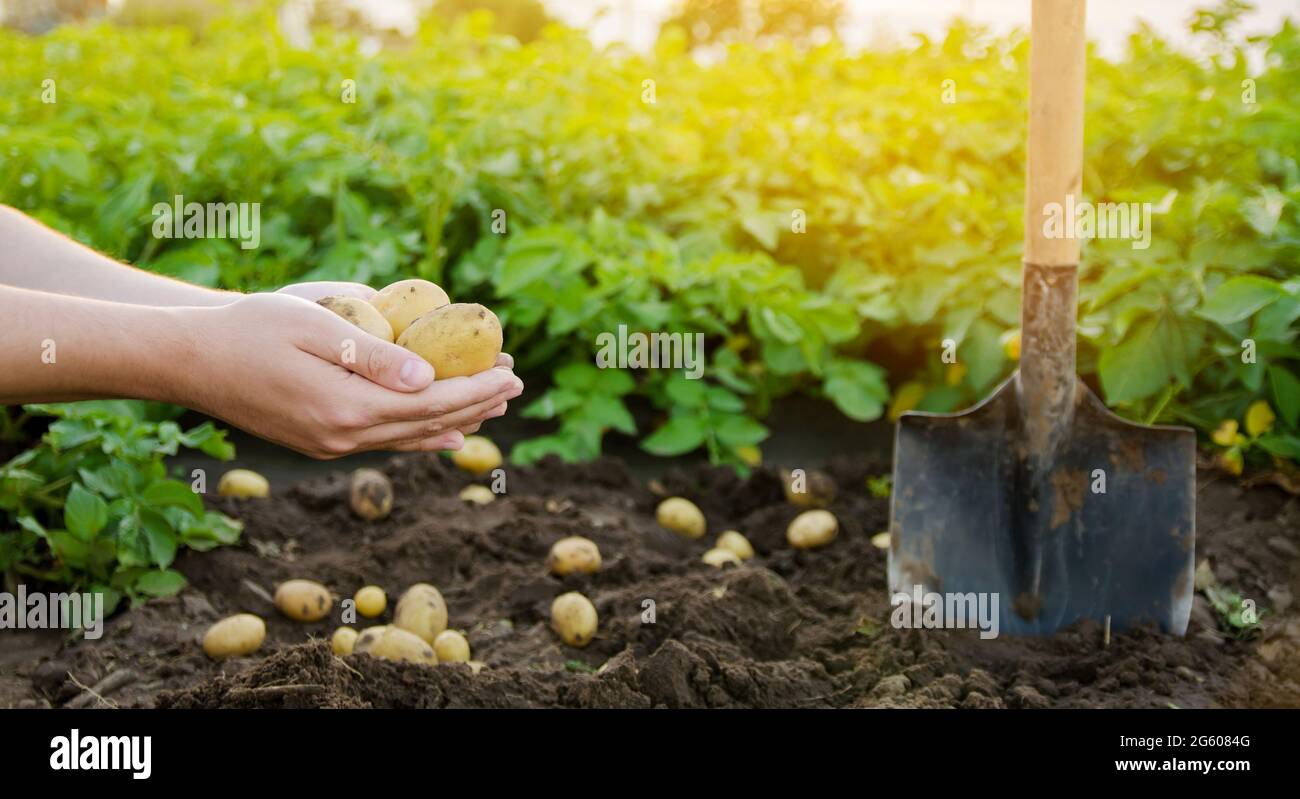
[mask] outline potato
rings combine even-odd
[[[482,505],[490,503],[496,499],[495,495],[490,489],[483,485],[473,484],[466,487],[459,492],[458,498],[464,501]]]
[[[477,374],[493,367],[501,350],[503,340],[500,322],[492,311],[481,305],[457,303],[447,305],[424,314],[411,323],[399,337],[397,343],[422,357],[433,366],[436,379],[440,379]]]
[[[436,664],[438,659],[432,646],[416,635],[406,630],[387,625],[369,628],[358,637],[352,652],[369,654],[374,657],[388,660],[430,664]]]
[[[244,469],[234,469],[224,473],[218,482],[218,495],[223,496],[244,498],[259,497],[267,497],[269,493],[269,483],[265,477],[255,471]]]
[[[371,468],[361,468],[352,473],[350,487],[350,507],[357,516],[368,521],[375,521],[387,517],[391,511],[394,494],[391,482],[383,473]]]
[[[304,579],[292,579],[277,586],[274,598],[276,607],[285,615],[297,621],[314,622],[323,618],[332,610],[333,598],[329,590],[319,583]]]
[[[731,551],[743,561],[753,557],[755,553],[751,544],[745,536],[733,529],[720,534],[715,542],[715,547]]]
[[[358,590],[354,596],[354,601],[357,612],[366,617],[373,618],[380,616],[385,610],[387,603],[386,595],[382,588],[370,584]]]
[[[264,621],[254,614],[241,613],[223,619],[213,624],[205,633],[202,640],[202,648],[210,658],[217,659],[250,654],[260,648],[265,638],[266,628]]]
[[[358,632],[353,627],[340,627],[334,633],[331,638],[331,648],[333,653],[340,656],[347,655],[352,653],[359,636]]]
[[[734,552],[728,549],[718,548],[713,548],[704,553],[701,560],[705,563],[716,568],[721,568],[725,565],[729,564],[739,566],[742,562],[739,556]]]
[[[871,539],[871,544],[878,549],[888,550],[891,546],[891,534],[888,530],[873,535]]]
[[[452,460],[454,465],[463,470],[475,474],[483,474],[501,465],[502,457],[500,450],[490,439],[479,435],[470,435],[465,437],[463,445],[461,449],[452,453]]]
[[[836,496],[837,487],[833,479],[822,471],[806,471],[798,487],[804,490],[796,491],[795,478],[790,471],[782,471],[781,475],[784,493],[790,503],[800,507],[822,507],[830,504]]]
[[[382,314],[371,304],[357,297],[345,296],[332,296],[319,299],[317,303],[369,334],[388,342],[394,342],[395,336],[392,327]]]
[[[601,556],[597,545],[586,537],[573,536],[561,539],[553,544],[547,557],[547,568],[555,575],[562,576],[572,573],[592,574],[601,567]]]
[[[436,637],[433,643],[433,647],[439,662],[468,662],[470,658],[470,649],[467,639],[460,632],[453,630],[445,630]]]
[[[598,624],[598,616],[594,606],[582,593],[570,592],[559,596],[553,602],[551,609],[552,628],[566,644],[577,648],[585,647],[594,637]]]
[[[379,311],[390,325],[394,336],[400,336],[417,317],[450,303],[450,299],[444,290],[434,283],[419,278],[398,281],[383,288],[371,298],[370,304]]]
[[[698,506],[686,499],[679,497],[672,497],[662,501],[656,511],[656,517],[659,524],[664,527],[688,538],[697,539],[703,536],[706,531],[706,521]]]
[[[431,645],[439,633],[446,629],[448,620],[447,607],[441,594],[434,586],[424,583],[417,583],[409,588],[400,598],[396,606],[394,616],[394,626],[412,633]]]
[[[828,544],[837,536],[838,524],[836,517],[828,511],[819,509],[802,512],[789,524],[787,531],[787,540],[795,548],[803,549],[819,547]]]

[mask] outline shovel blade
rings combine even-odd
[[[924,593],[997,595],[1000,634],[1043,635],[1081,619],[1108,620],[1115,631],[1143,623],[1156,623],[1163,631],[1184,634],[1192,604],[1194,564],[1195,434],[1188,428],[1136,425],[1113,414],[1078,380],[1073,416],[1046,469],[1040,467],[1037,476],[1027,474],[1028,437],[1023,428],[1015,375],[984,402],[959,414],[909,413],[900,418],[896,433],[889,566],[890,592],[913,596],[916,585]]]

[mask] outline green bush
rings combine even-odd
[[[582,33],[552,26],[526,46],[492,34],[489,20],[473,16],[446,30],[431,22],[411,41],[369,56],[348,36],[321,30],[309,52],[288,47],[268,16],[223,21],[204,30],[68,28],[37,38],[0,33],[0,198],[102,250],[199,283],[257,290],[300,279],[353,279],[379,285],[414,273],[445,283],[455,298],[479,300],[497,309],[520,367],[548,388],[524,413],[555,421],[555,433],[519,445],[515,458],[594,456],[608,430],[639,436],[652,453],[675,454],[703,447],[721,462],[767,435],[759,421],[775,398],[795,392],[826,396],[850,419],[866,421],[909,406],[945,412],[971,404],[1015,368],[1002,343],[1018,326],[1028,42],[954,23],[942,40],[849,55],[836,43],[809,49],[733,46],[719,64],[690,59],[682,33],[670,29],[647,57],[595,51]],[[1249,74],[1244,50],[1226,42],[1232,13],[1202,16],[1195,25],[1214,57],[1200,61],[1176,51],[1149,29],[1134,35],[1122,60],[1090,60],[1084,190],[1091,202],[1150,202],[1157,207],[1150,248],[1136,251],[1124,239],[1088,242],[1081,276],[1079,369],[1120,413],[1142,420],[1188,422],[1207,432],[1261,398],[1277,409],[1277,425],[1252,439],[1248,459],[1300,458],[1297,322],[1300,312],[1300,34],[1291,23],[1251,46],[1265,55],[1262,72]],[[180,194],[191,200],[262,202],[262,246],[249,252],[222,240],[168,241],[150,237],[151,206]],[[698,383],[668,370],[625,371],[592,369],[597,337],[621,325],[633,330],[705,334],[709,363]],[[653,429],[638,429],[627,403],[637,396],[661,411]],[[939,358],[945,338],[957,343],[957,368]],[[44,79],[56,81],[58,103],[39,102]],[[343,81],[356,81],[356,103],[340,102]],[[1254,340],[1256,363],[1242,363],[1242,340]],[[506,236],[492,231],[496,209],[505,211]],[[1258,102],[1244,102],[1251,77]]]

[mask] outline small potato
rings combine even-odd
[[[553,602],[551,609],[552,626],[555,631],[566,644],[577,648],[585,647],[593,638],[597,630],[598,620],[596,609],[589,599],[577,592],[570,592],[559,596]]]
[[[871,541],[872,545],[877,548],[887,550],[891,548],[891,533],[888,531],[883,531],[872,536]]]
[[[494,313],[482,305],[458,303],[443,306],[420,316],[398,337],[397,343],[423,358],[433,366],[436,379],[474,375],[493,367],[501,350],[503,340],[500,322]]]
[[[706,531],[706,521],[702,512],[695,504],[688,500],[680,497],[672,497],[662,501],[658,506],[656,512],[656,517],[659,524],[664,527],[688,538],[697,539],[703,536]]]
[[[331,638],[331,647],[333,654],[341,656],[351,654],[359,637],[358,631],[351,627],[340,627],[334,633]]]
[[[716,540],[715,547],[731,551],[743,561],[751,558],[755,555],[752,545],[745,536],[733,529],[720,534]]]
[[[728,549],[718,548],[713,548],[704,553],[701,560],[705,563],[716,568],[721,568],[725,565],[729,564],[739,566],[742,562],[739,556],[734,552]]]
[[[828,511],[819,509],[802,512],[789,524],[787,531],[787,540],[794,548],[803,549],[819,547],[828,544],[837,536],[838,524],[836,517]]]
[[[359,636],[352,652],[369,654],[375,657],[388,660],[430,664],[436,664],[438,659],[432,646],[411,632],[392,626],[379,626],[368,629]]]
[[[439,662],[468,662],[470,658],[470,648],[467,640],[460,632],[453,630],[445,630],[436,637],[433,643],[433,647]]]
[[[441,594],[434,586],[424,583],[417,583],[409,588],[400,598],[395,609],[393,625],[416,635],[431,645],[438,635],[447,628],[448,616],[446,604]]]
[[[370,303],[380,312],[390,325],[394,336],[400,336],[413,321],[421,315],[450,303],[450,299],[444,290],[434,283],[419,278],[403,280],[393,283],[380,290],[371,298]]]
[[[362,468],[352,472],[349,499],[351,508],[358,517],[370,521],[380,520],[388,516],[392,509],[394,494],[391,482],[383,473],[371,468]]]
[[[502,457],[500,450],[491,440],[483,436],[475,435],[465,436],[463,447],[452,454],[452,461],[460,469],[475,474],[484,474],[501,465]]]
[[[384,611],[387,605],[387,596],[381,587],[370,585],[358,590],[354,596],[354,601],[357,612],[368,618],[374,618],[380,616]]]
[[[473,484],[466,487],[459,492],[458,498],[464,501],[476,504],[483,505],[493,502],[496,496],[490,489],[483,485]]]
[[[294,620],[306,622],[315,622],[325,617],[332,610],[333,598],[330,592],[325,586],[313,581],[304,579],[292,579],[277,586],[274,598],[276,607],[285,615]]]
[[[251,654],[260,648],[265,638],[266,628],[264,621],[256,615],[243,613],[225,618],[213,624],[205,633],[202,640],[202,648],[210,658],[217,659]]]
[[[573,536],[561,539],[553,544],[548,555],[547,562],[548,570],[559,577],[572,573],[592,574],[601,567],[601,557],[598,547],[593,541],[581,536]]]
[[[836,498],[837,486],[833,479],[822,471],[806,471],[800,480],[792,472],[782,471],[781,475],[784,493],[790,503],[799,507],[823,507],[828,505]]]
[[[395,337],[392,327],[382,314],[372,305],[366,301],[356,297],[346,296],[333,296],[320,299],[317,303],[369,334],[392,343]]]
[[[223,496],[236,497],[240,498],[265,497],[269,496],[269,483],[265,477],[255,471],[244,469],[234,469],[224,473],[218,482],[218,495]]]

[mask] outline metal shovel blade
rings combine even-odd
[[[990,397],[966,412],[951,414],[907,413],[897,424],[888,575],[891,591],[913,595],[914,587],[943,595],[998,594],[999,633],[1046,634],[1081,619],[1109,620],[1115,630],[1149,622],[1179,636],[1185,632],[1192,604],[1194,561],[1195,435],[1189,428],[1137,425],[1112,414],[1082,382],[1074,381],[1074,409],[1051,458],[1032,458],[1022,402],[1019,371]]]

